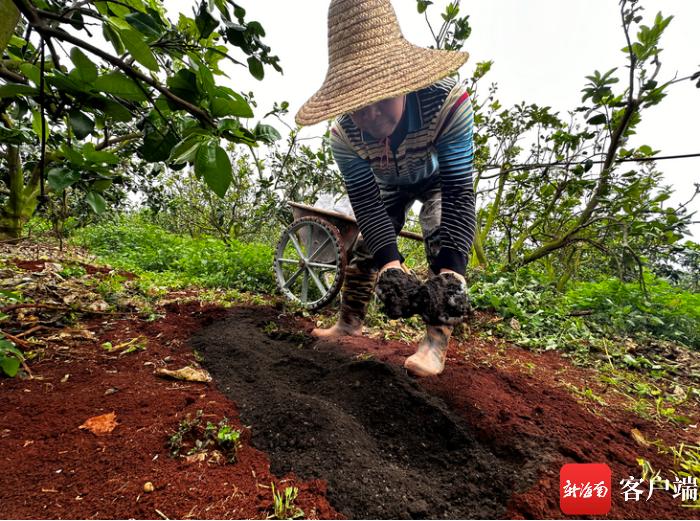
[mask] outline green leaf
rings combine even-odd
[[[105,102],[103,111],[105,115],[116,121],[121,122],[127,122],[131,120],[133,116],[132,112],[120,103],[110,100],[106,100]]]
[[[152,51],[146,42],[142,34],[132,29],[118,31],[124,45],[135,60],[148,69],[155,72],[159,70],[159,66]]]
[[[69,115],[71,126],[75,135],[78,140],[82,140],[93,132],[95,124],[93,120],[89,118],[86,114],[78,110],[72,110]]]
[[[0,365],[7,376],[14,377],[17,373],[20,366],[20,361],[13,357],[7,357],[0,354]]]
[[[207,138],[206,136],[196,134],[188,136],[184,139],[173,148],[171,152],[169,162],[176,165],[178,164],[191,163],[195,161],[195,157],[198,149]]]
[[[236,95],[236,97],[225,96],[215,96],[211,102],[211,111],[213,116],[219,118],[217,117],[233,116],[247,118],[253,117],[253,113],[252,109],[246,100],[241,95]]]
[[[597,125],[606,124],[607,122],[607,117],[603,114],[597,114],[588,120],[588,123],[592,125]]]
[[[256,79],[261,80],[264,78],[264,71],[262,63],[255,57],[251,56],[247,60],[250,72]]]
[[[116,53],[120,55],[124,53],[124,46],[119,35],[115,29],[108,23],[103,23],[103,34],[106,40],[110,42],[115,50]],[[102,2],[98,2],[98,6],[99,4]]]
[[[78,96],[88,93],[92,87],[91,85],[84,82],[80,79],[78,70],[74,69],[70,74],[66,75],[59,72],[55,72],[54,75],[46,77],[46,82],[50,85],[61,91]]]
[[[202,0],[195,20],[201,39],[207,39],[220,23],[208,12],[208,2]]]
[[[68,146],[66,143],[62,143],[61,150],[68,161],[70,163],[76,167],[82,167],[85,163],[85,159],[80,151]]]
[[[171,91],[181,98],[195,104],[199,103],[201,95],[197,85],[197,76],[191,71],[187,69],[182,69],[168,79],[167,84]]]
[[[0,56],[7,45],[12,36],[19,19],[19,12],[12,0],[0,0],[0,10],[3,14],[0,20]]]
[[[99,2],[107,5],[110,11],[116,16],[123,17],[131,13],[131,9],[123,4],[128,2],[120,2],[120,3],[108,1],[106,2]]]
[[[139,153],[146,161],[153,162],[158,162],[165,161],[170,157],[171,153],[178,142],[177,138],[173,132],[169,131],[164,134],[154,129],[146,133],[144,137],[143,144],[139,149]]]
[[[195,172],[197,176],[204,179],[206,183],[219,197],[223,198],[232,181],[232,169],[230,160],[225,150],[216,143],[210,141],[200,146],[197,151],[195,159]]]
[[[152,41],[160,37],[166,30],[161,21],[150,14],[139,12],[135,12],[128,15],[124,18],[132,27],[141,33],[150,41]]]
[[[106,208],[106,202],[104,198],[98,192],[90,191],[86,196],[85,200],[96,214],[102,214]]]
[[[121,72],[115,71],[99,76],[95,83],[95,88],[103,92],[124,98],[124,99],[143,102],[147,99],[144,93],[134,81]]]
[[[83,148],[83,155],[87,161],[96,165],[100,165],[104,164],[109,165],[115,165],[119,163],[119,156],[114,153],[101,150],[95,150],[93,143],[87,143]]]
[[[218,122],[218,129],[221,131],[234,131],[240,128],[240,122],[236,119],[227,118],[229,119],[220,119]]]
[[[39,110],[33,110],[32,113],[32,128],[37,136],[41,139],[42,133],[41,114]],[[44,130],[44,139],[48,141],[49,133],[50,135],[48,121],[46,120]]]
[[[99,179],[93,182],[91,186],[91,190],[100,193],[102,193],[113,185],[113,180],[109,179]]]
[[[426,0],[418,0],[417,4],[418,14],[422,14],[427,10],[428,6],[432,4],[432,1]]]
[[[71,61],[72,61],[76,68],[76,76],[82,81],[88,84],[94,83],[97,78],[98,74],[97,68],[92,60],[91,60],[77,47],[73,47],[70,54]]]
[[[194,63],[201,90],[208,95],[212,95],[215,91],[216,87],[213,75],[209,67],[196,56],[193,52],[190,57]]]
[[[0,85],[0,98],[15,97],[27,95],[38,95],[38,88],[27,85],[20,84],[8,83],[9,84]]]
[[[40,68],[32,63],[22,63],[20,66],[20,70],[25,77],[38,86],[40,82]]]
[[[254,134],[256,139],[262,141],[266,143],[271,144],[282,138],[280,134],[274,127],[266,124],[259,124],[255,127]]]
[[[18,145],[34,142],[35,138],[32,133],[26,130],[26,128],[15,128],[9,129],[1,125],[0,126],[0,143]]]
[[[53,168],[48,172],[47,181],[49,185],[56,193],[60,194],[68,187],[80,180],[80,172],[63,167],[59,167],[57,168]]]

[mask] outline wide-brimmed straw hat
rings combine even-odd
[[[453,73],[467,61],[469,55],[465,52],[426,49],[414,45],[404,39],[390,0],[332,0],[329,7],[328,24],[328,38],[329,66],[323,86],[301,107],[294,120],[300,125],[310,125],[327,120],[342,114],[350,113],[380,100],[396,97],[425,87]]]

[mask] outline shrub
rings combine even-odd
[[[589,319],[599,325],[604,331],[621,335],[634,335],[638,333],[645,332],[657,337],[684,343],[696,349],[700,349],[700,294],[683,291],[649,272],[644,272],[644,280],[647,290],[646,296],[637,282],[626,283],[614,278],[607,279],[597,282],[581,283],[566,293],[566,303],[571,310],[587,310],[592,312]]]

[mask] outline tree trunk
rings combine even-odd
[[[23,227],[35,212],[38,203],[39,185],[39,168],[35,168],[26,186],[18,147],[8,145],[6,155],[8,171],[8,180],[9,196],[7,201],[0,211],[0,239],[12,239],[21,237]]]

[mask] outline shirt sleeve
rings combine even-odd
[[[436,274],[444,267],[464,275],[474,239],[476,225],[475,198],[472,175],[474,154],[473,137],[473,109],[470,97],[463,84],[458,84],[449,95],[439,117],[437,138],[435,142],[438,158],[442,194],[440,231],[441,247],[432,269]]]
[[[397,233],[387,212],[378,187],[376,180],[367,160],[361,158],[344,138],[343,130],[338,125],[334,125],[331,132],[330,145],[336,162],[341,172],[352,207],[362,236],[374,258],[375,265],[379,268],[389,262],[400,259],[397,243]]]

